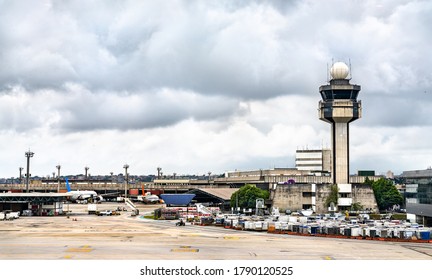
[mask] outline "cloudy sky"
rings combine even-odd
[[[122,166],[128,162],[131,175],[154,174],[159,165],[165,174],[197,174],[279,167],[294,167],[295,149],[330,147],[330,125],[318,119],[319,86],[327,83],[327,66],[333,61],[352,61],[352,83],[363,86],[359,96],[363,105],[363,118],[352,123],[350,129],[351,172],[371,170],[381,173],[391,170],[398,174],[405,170],[424,169],[432,165],[432,35],[432,1],[377,0],[283,1],[175,1],[14,1],[0,0],[0,177],[18,177],[19,167],[27,165],[24,153],[30,149],[35,154],[31,161],[31,175],[45,176],[55,171],[55,165],[62,164],[62,174],[82,174],[86,165],[92,175],[124,172]]]

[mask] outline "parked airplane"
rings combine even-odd
[[[137,197],[137,200],[147,204],[150,203],[154,204],[159,203],[163,203],[163,201],[156,195],[154,195],[150,193],[146,193],[146,195],[142,196],[142,195]]]
[[[69,200],[73,202],[81,203],[94,202],[100,202],[104,200],[103,195],[99,195],[94,191],[85,190],[81,191],[82,190],[72,191],[69,182],[67,178],[65,178],[67,191],[67,194],[71,194]],[[110,195],[113,193],[109,194]]]

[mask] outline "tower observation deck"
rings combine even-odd
[[[361,89],[360,85],[352,85],[348,79],[349,69],[345,63],[341,62],[335,62],[330,69],[331,79],[327,85],[322,85],[319,89],[322,99],[319,103],[319,119],[331,124],[332,161],[332,172],[331,172],[333,184],[349,184],[349,123],[356,120],[361,117],[361,101],[357,100],[358,94]]]

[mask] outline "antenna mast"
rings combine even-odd
[[[329,80],[329,70],[330,72],[329,67],[327,62],[326,65],[326,72],[327,80],[326,80],[328,84]]]
[[[351,62],[349,58],[349,76],[350,74],[349,80],[353,79],[352,78],[352,75]]]

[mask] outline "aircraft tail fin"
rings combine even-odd
[[[71,190],[69,182],[67,177],[65,177],[67,191],[70,192]]]

